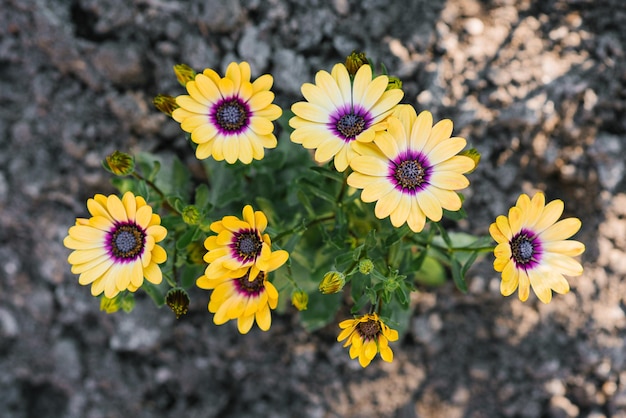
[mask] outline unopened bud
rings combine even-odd
[[[351,77],[354,77],[361,66],[369,64],[369,62],[365,54],[366,53],[354,51],[346,58],[345,65],[347,70]]]
[[[103,295],[100,299],[100,311],[104,311],[108,314],[114,313],[118,311],[120,308],[119,297],[109,298],[108,298]]]
[[[291,301],[293,305],[298,311],[302,311],[307,309],[308,304],[308,300],[309,298],[307,293],[302,290],[297,290],[293,292]]]
[[[166,95],[159,94],[153,99],[153,103],[156,108],[163,113],[171,117],[173,111],[179,107],[174,97]]]
[[[118,176],[125,176],[130,174],[134,171],[135,165],[134,158],[128,154],[118,151],[114,151],[113,153],[105,157],[105,159],[102,163],[105,169]]]
[[[176,77],[178,81],[183,87],[186,86],[187,82],[195,80],[196,72],[192,68],[185,64],[178,64],[173,67]]]
[[[401,90],[403,85],[402,81],[397,77],[393,76],[389,76],[388,79],[388,84],[386,88],[386,91],[394,89],[399,89]]]
[[[374,269],[374,265],[372,261],[370,259],[366,258],[361,260],[360,261],[358,267],[360,273],[364,274],[365,275],[369,275],[372,271]]]
[[[345,276],[343,273],[335,271],[330,271],[325,274],[322,281],[319,286],[320,292],[324,294],[333,294],[338,292],[342,290],[345,284]]]
[[[190,301],[189,297],[187,293],[184,289],[180,288],[171,288],[167,293],[165,299],[166,303],[174,313],[178,319],[183,315],[187,314]]]
[[[197,207],[193,205],[189,205],[184,207],[182,211],[182,218],[185,223],[189,225],[195,225],[199,224],[200,220],[200,213]]]

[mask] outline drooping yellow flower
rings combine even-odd
[[[249,275],[250,281],[254,279],[260,271],[269,271],[271,255],[271,240],[268,234],[263,233],[267,226],[267,219],[263,211],[254,211],[251,205],[246,205],[242,211],[243,219],[232,216],[226,216],[210,225],[210,229],[219,235],[209,236],[204,243],[205,247],[208,251],[203,258],[209,264],[205,271],[207,277],[213,279],[220,279],[224,277],[242,277],[250,267],[252,270]],[[278,249],[277,253],[285,253],[281,257],[288,256],[286,252]]]
[[[458,137],[450,137],[453,126],[452,121],[445,119],[434,125],[431,112],[423,111],[418,116],[411,105],[398,105],[391,116],[387,120],[387,130],[376,137],[374,143],[377,147],[360,147],[359,152],[363,154],[354,158],[350,165],[354,172],[349,175],[347,181],[350,186],[362,189],[361,200],[365,202],[376,202],[375,214],[380,220],[389,216],[393,226],[400,227],[406,222],[413,232],[419,232],[424,228],[426,217],[436,222],[441,220],[444,209],[455,211],[461,209],[461,200],[456,191],[468,186],[469,182],[463,174],[474,168],[473,160],[465,156],[456,155],[466,146],[466,139]]]
[[[344,64],[336,64],[330,73],[320,70],[315,77],[316,84],[304,83],[301,89],[306,101],[294,103],[291,108],[295,116],[288,122],[294,129],[291,135],[291,141],[300,144],[306,149],[316,149],[314,157],[317,162],[324,163],[334,158],[335,168],[342,173],[357,154],[351,145],[356,141],[371,142],[378,131],[377,124],[386,118],[403,97],[403,91],[398,89],[386,91],[389,77],[382,75],[372,79],[372,68],[368,65],[361,65],[352,81]]]
[[[278,291],[268,279],[267,274],[283,265],[288,260],[288,253],[283,250],[272,252],[266,264],[266,270],[260,271],[251,267],[245,270],[243,275],[233,272],[229,275],[216,278],[205,275],[201,276],[196,282],[197,286],[203,289],[213,289],[207,309],[214,314],[214,323],[220,325],[230,320],[237,319],[238,329],[241,334],[246,334],[251,328],[255,320],[261,330],[266,331],[271,327],[271,315],[270,310],[276,308],[278,301]]]
[[[172,111],[172,117],[179,123],[184,131],[191,133],[191,140],[198,144],[195,155],[199,159],[205,159],[211,156],[217,161],[225,160],[231,164],[238,160],[246,164],[251,163],[253,159],[259,160],[264,158],[264,148],[276,148],[277,140],[273,132],[274,128],[273,121],[279,118],[282,113],[280,107],[272,103],[274,99],[274,93],[270,91],[273,83],[273,76],[266,74],[251,82],[251,70],[247,61],[238,64],[233,62],[227,68],[225,77],[221,77],[213,69],[206,69],[184,85],[190,95],[181,95],[176,98],[176,103],[180,107]]]
[[[571,257],[583,254],[585,247],[581,242],[568,239],[580,229],[581,221],[576,218],[567,218],[556,222],[563,213],[564,203],[558,199],[545,204],[545,194],[538,192],[531,199],[525,194],[520,195],[514,207],[510,208],[507,216],[500,215],[496,218],[496,222],[491,224],[489,230],[492,237],[498,244],[494,251],[495,258],[494,269],[502,273],[501,290],[502,295],[509,296],[519,288],[519,299],[523,301],[528,299],[530,286],[542,302],[549,303],[552,297],[552,291],[562,294],[569,292],[570,287],[563,275],[576,276],[581,275],[583,271],[581,264]]]
[[[136,196],[130,192],[126,192],[121,199],[115,195],[106,196],[99,194],[88,200],[87,207],[92,217],[88,219],[78,218],[75,225],[69,228],[68,235],[63,242],[67,248],[74,250],[68,258],[73,274],[80,274],[78,282],[82,285],[91,285],[91,295],[98,296],[103,292],[107,298],[112,299],[121,291],[127,290],[134,292],[143,284],[144,276],[150,283],[159,284],[162,279],[162,273],[158,265],[166,261],[167,255],[164,249],[155,243],[162,241],[166,237],[167,231],[160,223],[160,216],[153,213],[152,209],[141,196]]]
[[[336,341],[341,341],[346,340],[343,346],[346,347],[350,346],[349,355],[352,360],[358,357],[360,365],[364,367],[368,366],[377,353],[380,353],[382,359],[387,362],[393,361],[393,352],[389,346],[389,342],[398,340],[399,336],[397,331],[390,328],[380,319],[377,313],[372,313],[353,319],[344,320],[338,325],[342,330]]]

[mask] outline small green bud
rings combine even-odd
[[[118,151],[114,151],[113,153],[105,157],[105,159],[102,163],[105,169],[118,176],[125,176],[133,173],[135,166],[134,158],[128,154]]]
[[[372,261],[370,259],[366,258],[361,260],[360,261],[358,267],[360,273],[364,274],[365,275],[369,275],[372,271],[374,269],[374,265]]]
[[[100,299],[100,311],[104,311],[108,314],[114,313],[118,311],[120,308],[120,298],[117,296],[113,298],[108,298],[103,295],[102,295]]]
[[[202,242],[194,241],[188,244],[186,248],[187,252],[187,258],[190,263],[203,266],[204,262],[203,258],[207,251]]]
[[[176,77],[178,81],[183,87],[186,86],[187,82],[194,80],[196,76],[196,72],[192,68],[185,64],[178,64],[173,67]]]
[[[470,148],[472,149],[465,150],[459,153],[459,155],[465,156],[471,158],[474,162],[474,168],[467,173],[469,173],[473,172],[475,170],[479,163],[481,159],[481,154],[474,148]]]
[[[355,50],[346,58],[345,65],[347,70],[351,77],[354,77],[361,66],[369,64],[368,60],[364,52],[358,52]]]
[[[308,302],[309,298],[308,294],[304,291],[300,289],[298,289],[292,293],[292,297],[291,300],[293,305],[298,311],[302,311],[307,309]]]
[[[322,281],[319,286],[320,292],[324,294],[333,294],[338,292],[342,290],[345,284],[345,274],[335,271],[330,271],[325,274]]]
[[[165,299],[166,303],[174,313],[178,319],[183,315],[187,314],[190,301],[189,297],[187,293],[184,289],[180,288],[171,288],[167,293]]]
[[[397,77],[393,76],[389,76],[388,79],[388,84],[386,88],[386,91],[394,89],[402,89],[403,84],[401,80]]]
[[[189,225],[195,225],[199,224],[201,216],[199,211],[197,207],[193,205],[188,205],[183,208],[182,213],[182,218],[185,223]]]
[[[166,95],[159,94],[153,99],[153,103],[156,108],[163,113],[171,117],[173,111],[179,107],[174,97]]]

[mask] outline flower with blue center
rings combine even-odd
[[[315,77],[316,84],[307,83],[303,84],[301,90],[306,101],[294,103],[291,109],[295,115],[288,122],[294,130],[291,135],[291,141],[301,145],[307,149],[315,149],[314,159],[319,163],[324,163],[333,159],[336,170],[343,172],[358,153],[352,148],[355,142],[371,143],[381,129],[380,123],[387,117],[403,97],[403,91],[398,89],[386,91],[389,78],[383,74],[372,79],[372,68],[368,65],[361,66],[352,80],[344,64],[336,64],[330,73],[320,70]]]
[[[568,218],[558,221],[564,209],[563,201],[557,199],[546,204],[544,194],[539,192],[531,198],[525,194],[520,195],[515,206],[510,209],[507,216],[502,215],[497,217],[495,222],[490,225],[489,232],[497,244],[494,250],[494,270],[502,273],[501,290],[502,295],[509,296],[519,288],[519,300],[527,301],[531,287],[542,302],[549,303],[552,298],[552,291],[561,294],[569,292],[570,288],[564,275],[575,276],[581,275],[583,271],[582,265],[572,257],[583,253],[586,247],[580,242],[568,239],[580,229],[581,221],[576,218]]]
[[[189,94],[176,97],[176,103],[179,107],[172,111],[172,117],[179,123],[184,131],[191,133],[191,140],[198,145],[195,156],[199,159],[205,159],[211,156],[218,161],[226,160],[231,165],[238,160],[246,164],[264,158],[265,148],[275,148],[277,144],[273,121],[279,118],[283,111],[273,102],[275,95],[270,90],[273,83],[273,76],[264,74],[251,83],[251,70],[247,61],[238,64],[233,62],[226,69],[225,77],[220,77],[218,73],[211,69],[205,69],[203,73],[197,74],[193,80],[186,82],[185,86]]]
[[[144,278],[156,285],[162,281],[162,273],[158,265],[166,261],[167,255],[165,251],[158,243],[166,237],[167,231],[160,223],[160,216],[153,213],[152,209],[141,196],[136,196],[131,192],[126,192],[121,199],[115,195],[106,196],[99,194],[88,200],[87,207],[92,217],[88,219],[78,218],[75,225],[69,228],[68,235],[63,242],[67,248],[74,250],[68,257],[72,272],[79,275],[79,284],[84,285],[91,285],[91,294],[97,296],[103,293],[106,298],[113,299],[119,292],[127,290],[133,292],[142,286]]]
[[[362,189],[361,200],[367,203],[376,201],[375,214],[380,220],[389,216],[393,227],[400,227],[406,222],[412,231],[419,232],[424,228],[426,217],[436,222],[441,220],[444,209],[452,211],[460,210],[462,202],[456,191],[468,186],[470,181],[463,175],[475,167],[473,160],[465,156],[457,155],[466,145],[465,138],[451,137],[453,124],[450,120],[443,120],[434,125],[431,113],[425,110],[418,115],[411,105],[398,105],[386,122],[387,130],[380,133],[373,142],[375,146],[359,145],[358,150],[362,155],[355,157],[350,164],[353,171],[346,180],[350,186]]]

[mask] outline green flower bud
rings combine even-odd
[[[393,76],[389,76],[388,79],[389,79],[388,84],[386,88],[386,91],[394,89],[402,89],[403,84],[401,80],[397,77]]]
[[[360,273],[364,274],[365,275],[369,275],[372,271],[374,269],[374,265],[372,261],[369,259],[365,258],[365,259],[360,260],[358,267]]]
[[[187,83],[187,82],[191,81],[195,79],[196,73],[192,68],[185,64],[178,64],[173,67],[177,79],[180,84],[184,87]]]
[[[358,70],[361,66],[369,64],[369,62],[365,54],[366,53],[354,51],[346,58],[345,65],[347,70],[351,77],[354,77]]]
[[[163,113],[171,117],[173,111],[179,107],[176,102],[175,98],[171,96],[163,95],[159,94],[153,99],[153,103],[156,108]]]
[[[166,303],[174,313],[178,319],[183,315],[187,314],[190,301],[189,297],[187,293],[184,289],[180,288],[171,288],[167,293],[165,299]]]
[[[199,224],[201,216],[199,211],[197,207],[193,205],[189,205],[184,207],[182,211],[182,218],[185,223],[189,225],[195,225]]]
[[[324,294],[333,294],[338,292],[342,290],[345,284],[345,274],[335,271],[330,271],[325,274],[322,281],[319,286],[320,292]]]
[[[113,153],[105,157],[105,159],[102,163],[105,169],[118,176],[125,176],[130,174],[134,171],[135,165],[134,158],[128,154],[118,151],[114,151]]]
[[[302,311],[307,309],[307,308],[309,297],[307,293],[300,289],[298,289],[292,293],[292,298],[291,300],[293,305],[298,311]]]
[[[466,174],[473,172],[475,170],[479,163],[481,158],[481,154],[474,148],[470,148],[472,149],[465,150],[460,152],[459,155],[462,155],[471,158],[474,162],[474,168],[467,173]]]
[[[120,308],[120,298],[116,296],[116,297],[112,298],[108,298],[103,295],[100,299],[100,311],[104,311],[108,314],[114,313],[118,311]]]

